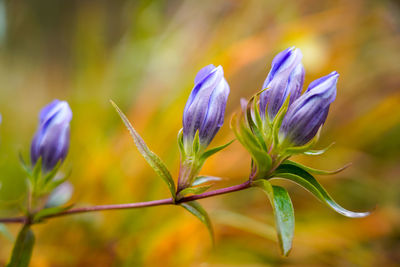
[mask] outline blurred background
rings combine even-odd
[[[169,206],[78,215],[55,219],[33,227],[37,238],[31,266],[272,266],[398,266],[400,259],[400,7],[399,1],[345,0],[255,1],[235,0],[213,1],[164,1],[0,0],[0,112],[2,116],[0,155],[0,217],[15,216],[26,189],[23,171],[19,165],[18,154],[28,159],[31,139],[37,126],[37,115],[40,109],[55,98],[67,100],[73,111],[70,153],[63,167],[64,172],[73,171],[70,180],[75,189],[72,201],[76,206],[135,202],[168,197],[168,190],[139,154],[108,99],[113,99],[125,112],[154,152],[159,154],[176,178],[179,164],[176,136],[181,126],[181,115],[198,69],[208,64],[222,65],[231,88],[225,124],[211,145],[220,145],[234,138],[228,122],[241,97],[249,97],[260,89],[275,54],[290,46],[300,47],[304,55],[303,61],[306,71],[305,87],[313,80],[334,70],[340,73],[337,99],[333,104],[318,147],[337,142],[324,156],[296,157],[299,162],[316,168],[335,169],[349,162],[354,164],[340,175],[317,177],[336,200],[346,208],[357,211],[375,210],[371,216],[361,219],[350,219],[334,213],[297,185],[284,183],[292,198],[295,209],[296,227],[292,252],[288,258],[281,258],[276,240],[272,211],[265,195],[256,188],[200,201],[209,212],[216,232],[216,247],[212,247],[207,231],[199,221],[180,207]],[[202,173],[224,178],[214,188],[237,184],[246,180],[249,171],[250,157],[236,141],[224,151],[212,157],[203,168]],[[19,225],[8,225],[11,235],[0,235],[0,267],[8,260]]]

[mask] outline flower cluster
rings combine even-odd
[[[336,97],[336,84],[339,76],[337,72],[333,72],[312,82],[302,95],[305,71],[301,62],[302,56],[300,49],[292,47],[279,53],[273,60],[271,69],[263,85],[263,90],[248,101],[242,101],[242,112],[233,117],[232,126],[238,139],[247,149],[251,153],[256,165],[258,178],[266,178],[284,160],[294,154],[307,152],[317,140],[317,134],[327,117],[330,105]]]

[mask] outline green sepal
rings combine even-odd
[[[20,231],[17,238],[16,242],[15,242],[10,261],[7,266],[8,267],[28,267],[32,253],[35,241],[35,238],[33,233],[29,225],[24,225],[22,229]]]
[[[208,176],[200,176],[196,177],[192,183],[193,186],[197,186],[208,182],[220,181],[221,179],[220,177]]]
[[[47,217],[51,217],[51,216],[70,209],[74,206],[73,205],[69,205],[67,206],[59,206],[55,207],[45,208],[34,214],[33,219],[33,223],[38,223],[43,221]]]
[[[318,199],[332,209],[338,213],[348,217],[354,218],[358,218],[368,216],[371,212],[353,212],[345,209],[335,202],[331,196],[327,192],[312,175],[303,169],[297,166],[290,164],[281,164],[272,175],[272,179],[279,178],[283,178],[289,180],[298,184],[303,187],[314,195]]]
[[[112,100],[110,100],[111,103],[116,110],[125,125],[129,131],[137,148],[144,158],[153,169],[164,181],[167,185],[174,200],[176,197],[175,184],[173,179],[167,167],[162,161],[155,153],[150,150],[142,138],[138,133],[133,127],[126,116]]]
[[[62,163],[61,159],[52,170],[44,175],[43,181],[44,185],[48,184],[56,175],[60,168],[62,164]]]
[[[199,194],[203,193],[209,189],[212,185],[206,185],[204,186],[192,187],[188,187],[182,190],[178,193],[177,198],[178,200],[182,198],[187,195],[192,194],[196,195]]]
[[[223,145],[207,150],[203,153],[202,153],[200,157],[200,161],[204,161],[211,156],[227,147],[235,141],[235,139]]]
[[[185,155],[185,151],[183,141],[183,128],[181,128],[178,133],[177,140],[178,141],[178,145],[181,155],[183,156]]]
[[[295,223],[293,206],[289,195],[287,191],[283,188],[279,186],[271,185],[268,181],[264,180],[258,180],[252,183],[262,189],[267,195],[271,203],[273,210],[277,230],[278,240],[280,247],[282,255],[287,257],[292,247],[292,242],[294,234],[294,229]]]
[[[32,170],[26,163],[21,153],[21,152],[18,154],[19,160],[23,170],[28,177],[31,177],[32,175]]]
[[[303,152],[303,154],[308,155],[315,156],[323,154],[331,148],[335,143],[334,142],[332,143],[326,147],[322,149],[318,150],[310,150]]]
[[[197,130],[194,137],[193,142],[193,150],[194,154],[197,154],[200,150],[201,149],[199,135],[199,131]]]
[[[312,168],[296,162],[290,160],[286,160],[282,163],[293,165],[302,169],[308,172],[313,174],[324,175],[331,175],[339,173],[347,168],[351,165],[351,163],[347,164],[344,166],[336,170],[330,171],[321,170]]]
[[[193,201],[189,202],[181,203],[180,205],[199,219],[206,227],[209,233],[212,243],[215,244],[213,228],[209,217],[207,212],[204,209],[199,203],[195,201]]]
[[[264,150],[263,150],[261,145],[255,136],[252,134],[251,130],[246,127],[243,123],[238,120],[237,114],[234,114],[231,121],[231,127],[240,143],[248,150],[251,155],[257,166],[257,177],[261,178],[265,177],[271,168],[272,160],[269,154]]]
[[[42,157],[39,157],[39,158],[36,163],[31,172],[31,175],[29,176],[28,177],[30,181],[34,191],[35,191],[38,183],[41,178],[42,168]]]
[[[272,125],[272,131],[274,146],[277,147],[278,147],[279,143],[279,131],[283,120],[287,112],[287,111],[289,104],[290,98],[290,94],[286,99],[282,106],[280,108],[277,114],[273,120]]]
[[[259,127],[261,127],[263,124],[261,117],[258,103],[257,98],[253,102],[253,108],[254,112],[255,124]]]
[[[264,140],[262,132],[259,130],[259,126],[262,125],[261,119],[257,109],[251,109],[255,106],[257,106],[253,104],[256,103],[256,95],[249,100],[249,101],[246,108],[245,119],[247,123],[247,124],[250,128],[250,132],[255,136],[259,144],[263,150],[267,151],[267,147]],[[253,121],[253,117],[252,115],[253,113],[256,120],[256,122]]]

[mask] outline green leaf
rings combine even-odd
[[[60,168],[62,164],[62,162],[63,161],[59,160],[56,165],[50,172],[46,173],[45,177],[44,178],[44,185],[47,185],[56,175]]]
[[[227,147],[235,141],[236,140],[232,140],[226,144],[213,148],[208,150],[203,153],[202,154],[200,158],[201,161],[204,161],[211,156]]]
[[[254,114],[255,124],[259,127],[261,127],[263,123],[261,117],[259,108],[258,101],[254,100],[256,101],[253,101],[253,106]]]
[[[247,149],[256,163],[257,167],[257,177],[263,178],[269,171],[271,167],[272,161],[270,156],[266,150],[262,150],[262,146],[257,139],[252,133],[250,129],[249,129],[241,122],[236,114],[234,114],[231,121],[231,127],[240,143]]]
[[[287,164],[288,164],[296,166],[310,173],[322,175],[331,175],[336,174],[344,170],[350,166],[351,164],[352,163],[347,164],[344,166],[336,170],[330,171],[321,170],[312,168],[296,162],[290,160],[286,160],[282,163]]]
[[[303,154],[308,155],[317,156],[315,155],[320,155],[324,153],[330,149],[335,143],[334,142],[332,143],[325,148],[320,150],[310,150],[303,152]]]
[[[219,181],[222,179],[220,177],[210,176],[199,176],[195,178],[192,184],[193,186],[197,186],[208,182]]]
[[[43,209],[36,213],[33,218],[33,222],[35,223],[40,222],[47,217],[63,212],[71,208],[72,208],[73,205],[70,205],[61,207],[60,206],[56,207],[52,207]]]
[[[368,216],[371,212],[355,212],[349,211],[345,209],[335,202],[332,198],[327,192],[318,182],[311,174],[299,167],[291,164],[281,164],[273,174],[274,177],[279,178],[284,178],[288,180],[292,181],[300,185],[312,193],[316,197],[331,208],[338,213],[343,215],[347,217],[355,218]]]
[[[24,225],[20,232],[19,233],[15,244],[12,253],[10,261],[7,267],[25,267],[29,266],[29,264],[34,245],[35,239],[34,235],[29,225]]]
[[[175,186],[174,181],[169,171],[165,165],[159,157],[155,153],[150,150],[144,141],[131,124],[128,119],[125,115],[114,102],[110,100],[111,103],[114,107],[129,131],[133,139],[135,144],[139,151],[148,163],[160,177],[164,180],[168,187],[170,191],[173,198],[175,199],[176,195]]]
[[[200,150],[200,144],[199,135],[199,131],[197,130],[194,137],[193,142],[193,150],[195,154],[199,152]]]
[[[183,128],[181,128],[178,133],[178,137],[177,137],[179,149],[183,157],[184,154],[185,156],[185,151],[183,143]]]
[[[189,194],[193,194],[195,195],[203,193],[209,189],[212,185],[205,185],[207,186],[192,187],[188,187],[184,189],[179,192],[177,198],[180,199],[185,196]]]
[[[279,245],[280,243],[281,253],[287,257],[292,247],[292,242],[294,234],[294,227],[295,223],[293,206],[289,195],[287,191],[283,188],[278,186],[271,185],[268,181],[264,180],[258,180],[253,183],[257,186],[261,188],[267,195],[270,201],[273,208],[277,230]]]
[[[250,130],[243,126],[241,129],[244,137],[242,141],[242,143],[247,149],[250,152],[257,164],[258,175],[264,176],[270,169],[271,168],[272,160],[270,156],[267,151],[263,150],[262,148],[256,139],[256,138],[250,131]]]
[[[212,226],[211,221],[207,213],[199,203],[195,201],[190,201],[192,202],[181,203],[180,205],[199,219],[207,228],[211,238],[213,245],[214,243],[214,235]]]
[[[28,176],[29,179],[31,183],[33,192],[34,193],[36,192],[38,183],[41,179],[42,163],[42,159],[40,156],[36,163],[31,173],[31,176]]]
[[[279,142],[279,131],[283,120],[287,112],[287,111],[289,104],[290,98],[290,94],[286,99],[282,106],[280,108],[277,114],[273,120],[272,125],[272,131],[274,143],[276,147],[278,146]]]
[[[264,140],[263,135],[259,128],[262,124],[262,122],[255,103],[256,103],[257,95],[253,95],[247,104],[245,116],[245,119],[252,133],[257,139],[263,150],[267,150],[267,148]],[[253,120],[253,116],[254,118],[256,121]]]
[[[13,241],[14,238],[13,237],[11,233],[8,228],[7,228],[5,224],[1,223],[0,224],[0,234],[3,234],[8,240]]]
[[[23,157],[21,152],[19,152],[19,155],[18,153],[20,163],[25,173],[26,173],[28,177],[32,176],[32,171],[30,167],[29,168],[25,161]]]

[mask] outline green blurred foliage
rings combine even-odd
[[[18,162],[19,152],[28,160],[30,141],[37,124],[37,114],[40,108],[55,98],[67,100],[73,109],[71,150],[63,168],[64,173],[72,169],[70,181],[76,188],[72,203],[83,205],[123,203],[168,197],[168,189],[141,157],[108,100],[113,99],[125,112],[151,148],[162,157],[176,178],[179,162],[176,135],[181,126],[181,114],[197,71],[206,64],[223,65],[231,90],[225,122],[238,107],[240,97],[248,97],[260,89],[274,54],[292,44],[303,50],[306,73],[306,85],[316,78],[335,70],[340,73],[337,99],[331,108],[319,145],[323,147],[333,141],[337,144],[322,157],[296,157],[298,161],[316,168],[334,169],[350,162],[354,164],[342,173],[328,178],[319,177],[320,181],[344,207],[355,210],[375,209],[372,215],[363,219],[349,219],[336,214],[316,201],[309,193],[291,183],[283,183],[292,197],[297,219],[292,254],[287,258],[280,257],[274,234],[272,212],[264,195],[254,189],[200,201],[210,213],[215,226],[216,246],[212,248],[206,229],[197,219],[178,207],[159,207],[127,211],[115,211],[58,218],[33,227],[37,238],[31,266],[327,266],[395,266],[399,263],[400,237],[400,52],[400,7],[398,1],[346,0],[256,1],[234,0],[212,1],[156,1],[0,0],[0,109],[3,119],[0,129],[0,217],[18,214],[18,205],[24,198],[25,178]],[[248,153],[237,143],[211,158],[201,173],[225,178],[216,187],[232,185],[244,181],[248,174],[250,161]],[[13,245],[7,237],[0,236],[0,266],[7,261]],[[227,122],[211,145],[217,146],[231,140],[233,136]],[[9,227],[15,237],[20,226],[13,225]]]

